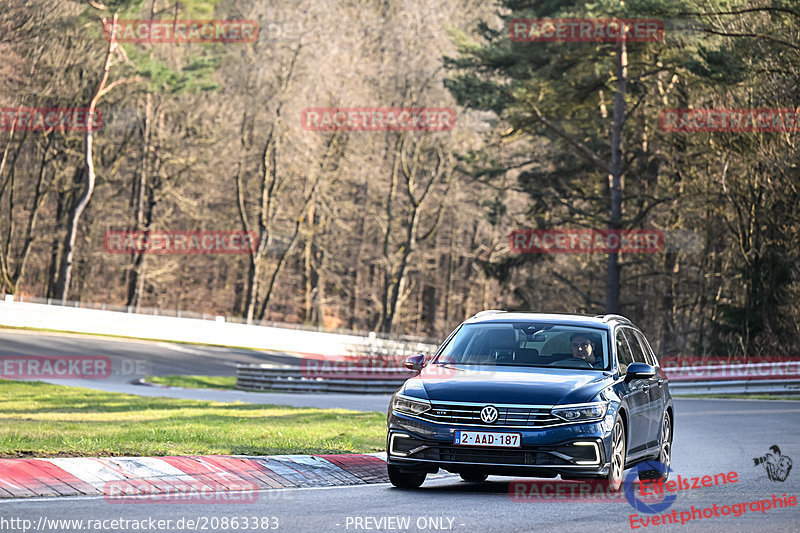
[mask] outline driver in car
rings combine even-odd
[[[572,349],[572,358],[584,361],[594,366],[597,361],[594,352],[595,344],[593,340],[583,333],[575,333],[570,336],[570,340]]]

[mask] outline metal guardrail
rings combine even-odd
[[[689,365],[663,368],[670,380],[670,388],[676,395],[685,394],[783,394],[800,393],[800,361],[781,361],[777,362],[734,364]]]
[[[404,368],[360,366],[346,363],[338,367],[332,362],[326,369],[315,363],[296,367],[278,367],[267,365],[237,364],[237,389],[259,391],[304,392],[376,393],[393,393],[414,373]],[[739,365],[714,365],[675,367],[663,368],[670,379],[670,390],[676,394],[800,394],[800,360],[776,363],[759,363]]]
[[[670,388],[673,395],[690,394],[800,394],[800,379],[782,379],[780,380],[752,380],[692,382],[685,381],[681,382],[670,382]]]
[[[413,373],[405,369],[385,368],[381,369],[381,374],[386,373],[385,377],[372,377],[365,379],[318,377],[313,373],[297,367],[273,367],[266,365],[259,365],[237,364],[237,389],[255,391],[271,390],[285,392],[333,392],[356,393],[378,393],[383,394],[395,392]]]
[[[741,364],[712,364],[688,365],[664,368],[671,382],[682,381],[705,381],[726,380],[731,381],[748,380],[760,380],[769,379],[773,380],[786,379],[800,379],[800,361],[782,361],[778,362],[749,363]]]

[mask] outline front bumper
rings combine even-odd
[[[403,471],[435,472],[440,468],[454,473],[475,472],[494,475],[545,477],[584,478],[603,476],[608,474],[612,424],[607,418],[599,422],[563,425],[547,428],[523,428],[486,425],[482,427],[438,424],[396,412],[390,412],[388,422],[387,449],[387,462]],[[516,433],[522,435],[520,448],[466,446],[454,444],[454,434],[456,430]]]

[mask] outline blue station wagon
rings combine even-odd
[[[610,491],[620,490],[624,470],[649,460],[648,468],[639,467],[639,479],[667,478],[669,470],[674,422],[673,405],[667,378],[643,333],[629,320],[619,315],[590,316],[484,311],[461,324],[446,340],[426,365],[424,354],[407,358],[405,367],[420,371],[392,396],[387,423],[387,464],[390,483],[401,488],[420,488],[427,475],[442,469],[459,475],[466,481],[481,482],[491,475],[607,480]]]

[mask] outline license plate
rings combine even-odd
[[[472,431],[455,431],[454,438],[455,445],[480,446],[510,447],[517,448],[521,446],[521,434],[517,433],[481,432]]]

